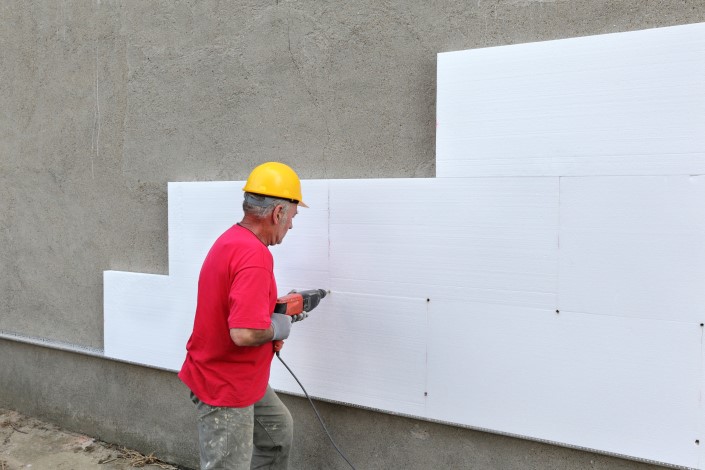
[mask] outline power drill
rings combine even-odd
[[[314,309],[327,294],[327,291],[323,289],[310,289],[312,290],[295,291],[288,294],[277,299],[274,312],[291,316],[299,315],[304,312],[309,312]]]

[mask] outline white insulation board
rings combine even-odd
[[[562,311],[559,315],[552,311],[462,302],[437,302],[431,304],[428,362],[428,417],[488,429],[668,463],[700,468],[699,447],[694,443],[701,430],[700,387],[702,331],[698,324],[656,321],[614,316],[591,315]]]
[[[585,313],[635,317],[700,324],[705,318],[705,176],[605,177],[561,178],[561,215],[560,240],[559,303],[562,309]]]
[[[492,176],[631,175],[698,174],[705,173],[705,23],[690,25],[444,53],[438,55],[437,86],[437,105],[436,168],[438,177]]]
[[[315,397],[391,412],[697,469],[705,469],[705,439],[703,324],[705,320],[705,133],[703,24],[445,54],[439,55],[438,112],[438,179],[303,180],[303,192],[310,209],[301,209],[283,245],[272,248],[280,295],[294,288],[324,288],[333,291],[304,323],[296,324],[281,354]],[[105,354],[110,357],[178,371],[193,320],[198,272],[209,246],[222,231],[241,219],[241,182],[169,183],[169,275],[105,272]],[[278,390],[301,393],[287,371],[275,359],[271,382]]]
[[[425,298],[378,296],[334,292],[300,325],[295,325],[295,332],[286,342],[281,354],[311,395],[331,400],[420,417],[425,416],[427,303]],[[301,390],[289,373],[275,360],[271,382],[274,388],[300,394]]]

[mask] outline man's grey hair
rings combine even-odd
[[[253,193],[245,192],[243,203],[243,210],[245,214],[259,218],[264,218],[268,216],[273,212],[277,205],[281,205],[283,207],[282,212],[286,215],[288,212],[290,205],[288,200],[274,197],[261,195]]]

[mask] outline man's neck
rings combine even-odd
[[[252,221],[245,217],[242,221],[237,224],[253,233],[265,246],[269,246],[264,236],[264,231],[261,225]]]

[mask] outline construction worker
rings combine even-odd
[[[270,162],[256,167],[249,176],[244,188],[243,219],[223,233],[214,243],[205,259],[200,274],[193,332],[186,346],[187,356],[178,376],[191,391],[191,398],[197,409],[201,469],[287,469],[293,434],[293,422],[288,410],[268,384],[271,363],[274,353],[281,348],[290,331],[292,317],[273,312],[277,296],[277,287],[273,272],[273,258],[267,246],[280,244],[291,227],[299,206],[307,207],[302,200],[298,175],[284,163]]]

